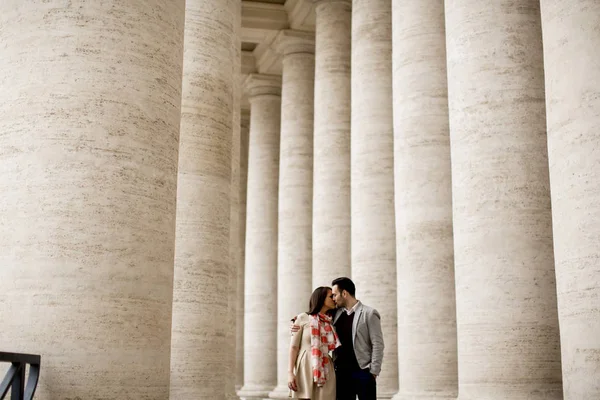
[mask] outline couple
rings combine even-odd
[[[322,287],[316,288],[310,299],[309,312],[300,314],[293,320],[288,371],[288,386],[291,390],[290,397],[301,399],[324,400],[355,400],[357,395],[359,400],[376,400],[376,378],[380,372],[383,356],[384,345],[379,313],[374,309],[363,304],[355,298],[355,284],[348,278],[342,277],[332,281],[332,288]],[[329,354],[333,350],[333,364]]]

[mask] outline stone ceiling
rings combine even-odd
[[[315,32],[315,16],[313,0],[242,0],[242,70],[243,78],[250,73],[256,72],[270,74],[281,74],[281,55],[277,51],[274,43],[278,32],[284,29],[291,29]],[[247,99],[243,98],[243,106],[248,107]]]

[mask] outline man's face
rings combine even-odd
[[[346,302],[344,296],[342,295],[346,292],[342,293],[340,292],[338,286],[334,285],[332,289],[333,300],[337,308],[340,308],[345,307]]]

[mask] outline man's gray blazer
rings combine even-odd
[[[355,355],[361,369],[369,368],[370,372],[375,375],[379,375],[381,370],[384,348],[384,343],[380,320],[380,315],[376,309],[365,305],[359,302],[355,311],[352,330],[352,335]],[[339,308],[334,316],[333,323],[335,324],[342,312],[346,312],[345,308]]]

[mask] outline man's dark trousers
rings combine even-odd
[[[368,369],[360,370],[362,369],[346,371],[342,369],[336,368],[336,400],[356,400],[357,395],[359,400],[376,400],[376,381],[375,379]]]

